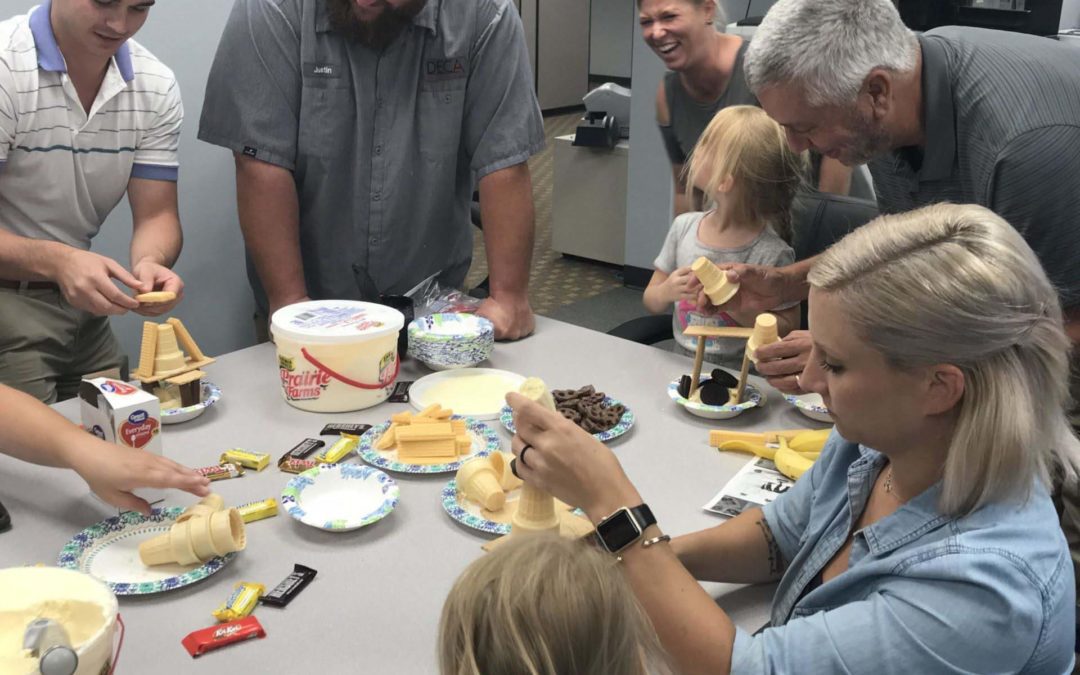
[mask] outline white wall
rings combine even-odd
[[[590,52],[589,73],[595,75],[631,78],[633,42],[638,39],[637,16],[635,3],[630,0],[592,0],[590,22]]]
[[[1063,0],[1060,28],[1076,28],[1080,27],[1080,0]]]
[[[180,148],[179,208],[185,236],[184,250],[175,269],[185,282],[185,299],[172,314],[183,321],[206,354],[217,355],[253,344],[254,332],[251,317],[254,307],[245,271],[243,246],[236,213],[233,166],[230,152],[196,140],[206,78],[232,1],[226,0],[184,0],[180,2],[159,2],[152,8],[149,19],[135,38],[175,71],[182,93],[185,115]],[[128,265],[131,224],[130,211],[126,200],[115,209],[93,243],[93,250]],[[113,318],[113,330],[136,367],[143,317],[134,314]]]

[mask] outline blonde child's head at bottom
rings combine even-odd
[[[717,204],[726,203],[735,216],[744,221],[771,225],[781,237],[790,243],[792,237],[791,210],[795,196],[806,175],[808,164],[806,153],[796,153],[788,146],[783,129],[762,110],[753,106],[730,106],[720,110],[712,119],[702,134],[692,152],[687,165],[687,183],[701,190],[707,199]]]
[[[663,654],[653,627],[635,599],[634,593],[612,557],[585,543],[551,535],[535,535],[509,539],[491,553],[473,562],[457,580],[444,605],[440,624],[439,655],[442,675],[457,675],[527,673],[534,675],[633,675],[666,671]]]

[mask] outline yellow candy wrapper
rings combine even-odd
[[[334,464],[339,462],[354,451],[358,444],[359,436],[346,433],[341,433],[339,440],[335,442],[321,454],[316,457],[317,461],[323,463]]]
[[[239,448],[227,450],[221,454],[220,462],[224,463],[228,462],[238,464],[249,469],[260,471],[266,468],[270,461],[270,456],[265,453],[244,450]]]
[[[229,622],[246,617],[251,614],[257,604],[259,599],[265,592],[265,585],[247,582],[241,582],[236,584],[233,591],[225,603],[212,613],[219,622]]]
[[[249,523],[255,521],[276,516],[278,513],[278,507],[277,500],[273,498],[269,498],[264,500],[248,503],[236,508],[245,523]]]

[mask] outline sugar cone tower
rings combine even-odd
[[[516,511],[511,522],[511,536],[522,534],[550,532],[560,534],[560,518],[555,508],[554,499],[551,495],[524,482]],[[521,394],[553,411],[556,409],[553,398],[543,381],[538,378],[528,378],[521,386],[519,390]]]
[[[159,324],[157,328],[157,346],[154,364],[154,372],[159,375],[184,369],[186,362],[184,355],[178,345],[174,328],[171,324]]]

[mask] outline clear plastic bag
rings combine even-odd
[[[438,272],[422,281],[405,295],[413,300],[414,314],[416,318],[438,313],[475,313],[483,301],[472,297],[460,290],[443,286],[437,280]]]

